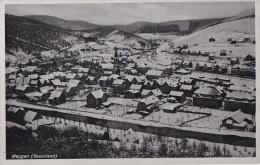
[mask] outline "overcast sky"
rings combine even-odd
[[[175,20],[195,19],[224,17],[233,16],[246,9],[254,8],[254,2],[166,2],[161,3],[114,3],[92,4],[46,4],[42,5],[38,4],[30,5],[20,4],[10,5],[6,5],[6,13],[19,16],[28,15],[46,15],[55,16],[67,20],[81,20],[97,24],[104,24],[108,25],[117,24],[127,24],[132,23],[138,21],[161,22]]]

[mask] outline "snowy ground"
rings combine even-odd
[[[153,144],[152,148],[156,148],[160,145],[160,141],[156,138],[157,136],[153,134],[151,134],[126,130],[113,129],[111,128],[108,129],[104,127],[88,124],[71,121],[58,118],[50,118],[46,117],[50,120],[54,120],[56,124],[52,125],[57,129],[62,130],[68,129],[73,127],[77,127],[79,131],[80,130],[83,131],[87,131],[90,133],[94,133],[99,134],[102,136],[103,131],[108,131],[110,137],[113,138],[117,137],[120,141],[125,142],[126,142],[126,147],[129,148],[132,146],[133,142],[139,139],[139,144],[135,144],[139,149],[144,139],[145,138],[152,137],[153,141],[152,144]],[[253,147],[247,147],[237,146],[219,143],[214,143],[206,141],[202,141],[208,146],[212,149],[214,145],[219,146],[221,150],[226,146],[226,147],[230,152],[233,157],[252,157],[254,152],[257,150]],[[181,139],[169,137],[168,140],[168,146],[170,146],[174,145],[176,139],[179,144],[181,140]],[[188,140],[190,145],[192,145],[194,140],[195,141],[196,141],[197,146],[201,141],[194,139],[186,139]],[[120,146],[120,142],[113,142],[114,146],[118,147]]]

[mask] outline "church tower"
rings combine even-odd
[[[114,71],[116,74],[120,74],[120,54],[118,54],[117,49],[115,46],[114,62]]]

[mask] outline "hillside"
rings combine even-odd
[[[245,19],[240,19],[238,20],[221,23],[217,25],[209,27],[186,36],[177,39],[173,41],[176,45],[185,44],[193,45],[198,44],[207,43],[209,38],[211,37],[215,37],[218,41],[219,43],[224,42],[226,42],[227,38],[231,36],[234,38],[239,39],[243,39],[244,36],[247,35],[252,38],[255,36],[255,18],[243,18]]]
[[[131,41],[137,42],[148,43],[149,43],[149,41],[145,39],[131,33],[129,33],[109,26],[107,27],[101,27],[94,29],[83,31],[82,32],[84,36],[91,36],[101,38],[103,38],[109,41],[115,42],[119,42],[128,41],[131,43]]]
[[[24,17],[38,21],[48,24],[63,28],[63,29],[74,30],[86,30],[93,29],[98,27],[98,25],[97,25],[83,21],[70,21],[61,19],[56,17],[44,15],[31,15],[27,16],[24,16]]]
[[[55,26],[50,25],[23,17],[14,16],[6,14],[5,17],[5,26],[6,48],[6,52],[10,52],[17,51],[20,49],[29,54],[35,51],[41,51],[45,50],[54,49],[58,50],[61,48],[68,47],[76,43],[82,42],[75,33]]]
[[[171,33],[175,32],[181,34],[188,34],[200,28],[214,24],[222,21],[226,19],[227,18],[214,18],[210,19],[190,20],[171,21],[159,23],[143,22],[137,22],[127,25],[117,25],[112,27],[114,27],[123,31],[134,33]]]

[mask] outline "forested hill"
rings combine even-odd
[[[76,43],[82,42],[83,40],[79,38],[75,32],[58,27],[47,24],[37,21],[22,17],[15,16],[6,14],[5,17],[5,23],[6,51],[14,51],[20,49],[29,54],[33,51],[38,51],[52,49],[56,49],[58,50],[65,47],[68,47]]]

